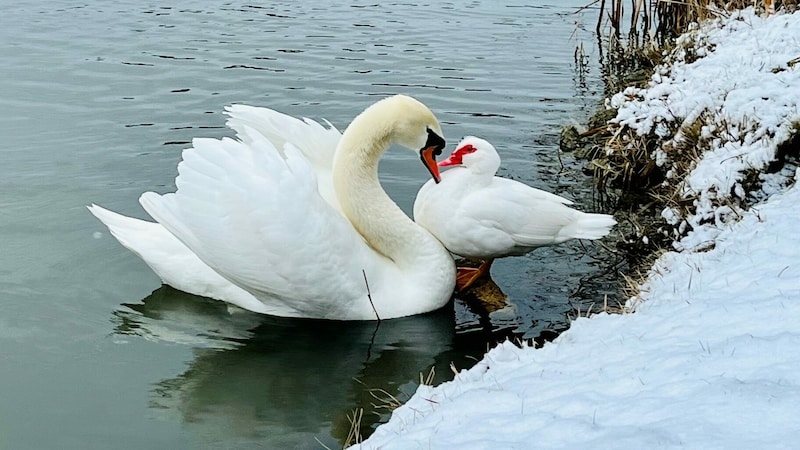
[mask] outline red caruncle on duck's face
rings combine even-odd
[[[477,148],[470,144],[466,144],[458,148],[446,159],[438,163],[439,166],[442,167],[458,165],[464,164],[462,160],[465,155],[476,152]]]

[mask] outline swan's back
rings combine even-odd
[[[225,122],[227,126],[236,131],[237,137],[246,144],[250,144],[249,134],[245,130],[249,129],[254,130],[261,136],[265,137],[285,159],[284,149],[289,145],[299,150],[310,163],[317,180],[319,192],[328,203],[339,209],[338,201],[334,192],[331,174],[333,160],[336,148],[341,137],[341,132],[329,122],[325,121],[327,128],[314,120],[308,118],[298,119],[271,109],[246,105],[231,105],[224,109],[230,118]]]

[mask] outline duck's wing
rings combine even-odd
[[[517,205],[520,216],[526,219],[517,228],[510,230],[514,240],[523,245],[534,246],[556,244],[572,239],[599,239],[607,235],[616,222],[612,215],[583,212],[572,208],[573,202],[552,193],[533,188],[511,180],[504,180],[504,184],[512,185],[507,199]]]
[[[539,247],[564,241],[561,231],[571,223],[582,213],[569,207],[573,202],[555,194],[534,188],[512,180],[496,177],[488,188],[474,191],[467,200],[461,203],[461,207],[465,210],[464,214],[483,226],[509,238],[519,247]]]
[[[295,311],[295,317],[345,317],[353,299],[363,297],[366,302],[366,289],[362,271],[385,263],[369,247],[344,216],[321,196],[311,161],[290,141],[280,151],[260,132],[243,124],[238,131],[243,139],[194,139],[192,148],[185,150],[176,182],[178,192],[162,195],[150,192],[143,194],[140,201],[145,210],[175,236],[205,263],[225,278],[248,291],[267,304],[276,302]]]
[[[291,143],[293,147],[300,151],[310,164],[317,179],[318,189],[323,198],[336,209],[340,210],[333,186],[331,173],[335,151],[342,133],[329,122],[325,121],[327,128],[314,120],[306,118],[299,119],[268,108],[243,105],[232,105],[225,108],[226,113],[229,117],[225,125],[237,132],[237,137],[243,142],[247,144],[251,142],[247,130],[254,130],[268,139],[279,152],[285,157],[283,153],[287,143]]]

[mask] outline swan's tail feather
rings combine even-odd
[[[196,258],[185,245],[159,223],[152,222],[125,216],[93,204],[87,207],[91,213],[107,226],[111,234],[125,247],[138,256],[155,271],[164,282],[178,288],[182,287],[175,284],[172,268],[164,262],[181,260],[180,266],[193,266]],[[187,292],[196,293],[188,289]]]
[[[125,216],[93,204],[87,207],[91,213],[107,226],[111,233],[120,243],[142,259],[164,283],[182,291],[197,295],[225,301],[251,311],[270,314],[280,314],[286,311],[271,309],[242,289],[226,280],[200,260],[196,255],[160,224]],[[161,197],[153,193],[147,193],[143,202],[149,205],[161,205]]]
[[[173,199],[175,194],[168,194],[160,195],[154,192],[145,192],[139,198],[140,203],[147,213],[164,226],[164,228],[174,235],[179,236],[181,241],[190,248],[194,245],[200,245],[200,242],[195,238],[193,233],[178,220]]]
[[[559,236],[566,239],[588,239],[590,240],[599,239],[610,233],[612,227],[617,223],[613,216],[605,214],[585,213],[581,213],[577,220],[573,221],[559,231]]]
[[[124,246],[142,258],[143,250],[139,244],[148,241],[161,228],[158,224],[122,215],[106,209],[94,204],[86,207],[97,219],[107,226],[111,234]]]

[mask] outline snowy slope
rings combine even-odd
[[[541,349],[519,349],[508,342],[489,352],[478,365],[439,387],[421,386],[414,397],[402,407],[359,448],[367,449],[442,448],[476,449],[493,448],[798,448],[800,444],[800,289],[800,234],[795,231],[800,219],[800,189],[795,187],[758,207],[718,237],[716,248],[706,253],[669,253],[658,262],[646,287],[645,301],[634,314],[597,316],[578,319],[566,333]]]
[[[800,448],[800,289],[800,187],[779,188],[772,185],[763,202],[738,213],[741,219],[705,224],[702,239],[714,240],[709,252],[669,252],[660,258],[651,271],[639,298],[631,301],[637,312],[625,315],[600,315],[576,320],[568,331],[541,349],[520,349],[508,342],[490,351],[480,363],[438,387],[421,386],[409,402],[395,411],[391,419],[356,449],[609,448],[771,448]],[[746,24],[729,33],[718,33],[714,51],[726,50],[726,41],[739,49],[729,57],[747,61],[754,52],[769,53],[770,45],[759,36],[777,36],[800,31],[800,13],[762,19],[745,10],[742,21],[735,17],[713,26],[724,27],[733,20]],[[729,115],[759,122],[747,132],[772,124],[784,126],[788,117],[796,117],[800,91],[800,65],[785,68],[787,79],[799,81],[779,92],[767,91],[764,96],[780,95],[780,107],[760,109],[758,116],[749,115],[753,105],[743,102],[723,110],[718,102],[706,106]],[[705,158],[697,167],[704,172],[689,179],[706,180],[701,190],[738,173],[737,168]],[[720,84],[742,74],[736,89],[760,89],[757,77],[732,65]],[[756,145],[739,145],[738,152],[775,152],[775,127]],[[706,74],[685,71],[680,82],[669,89],[687,91]],[[800,36],[774,51],[800,56]],[[705,81],[707,92],[714,92],[713,81]],[[757,159],[763,154],[746,155],[740,160]],[[718,158],[714,148],[707,157]]]
[[[666,184],[679,185],[680,196],[693,202],[691,214],[684,218],[678,210],[665,209],[663,216],[677,226],[681,239],[676,248],[691,249],[703,246],[722,223],[737,219],[740,212],[739,204],[747,195],[742,182],[749,170],[763,171],[775,158],[775,148],[789,138],[800,118],[800,60],[800,13],[761,17],[750,8],[723,19],[714,20],[678,39],[678,48],[669,58],[671,64],[660,66],[645,89],[630,87],[610,98],[607,105],[618,109],[617,117],[611,121],[630,127],[642,136],[652,132],[667,139],[665,148],[686,139],[679,127],[688,127],[699,120],[702,125],[701,138],[710,146],[687,179],[667,179]],[[675,171],[670,171],[671,153],[658,149],[654,158],[672,176],[680,175]],[[673,138],[669,130],[677,130]]]

